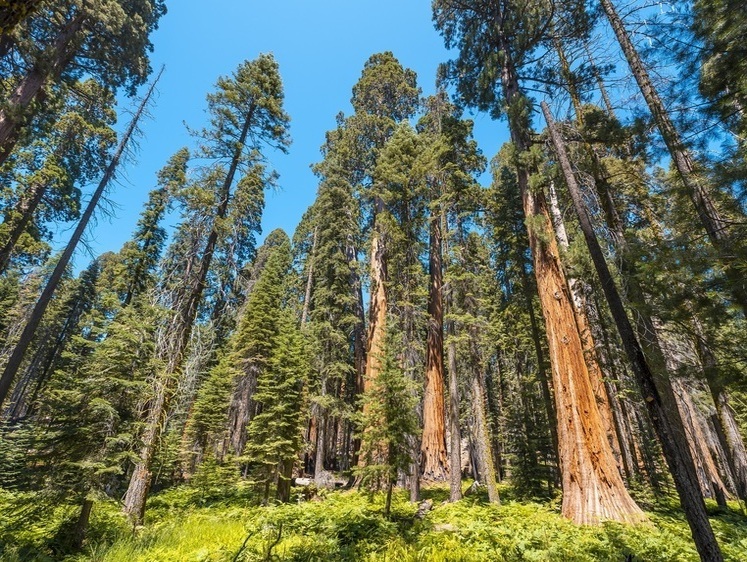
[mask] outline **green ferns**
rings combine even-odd
[[[500,507],[486,504],[485,498],[474,496],[453,504],[440,503],[449,494],[445,488],[433,488],[422,491],[436,506],[422,521],[415,517],[417,506],[407,501],[406,492],[395,492],[389,519],[384,516],[385,494],[368,495],[356,492],[337,492],[307,501],[262,508],[250,503],[251,496],[240,489],[203,507],[200,491],[185,486],[154,497],[149,512],[152,519],[144,530],[133,536],[114,502],[94,512],[90,539],[84,554],[62,558],[54,552],[54,538],[73,510],[60,506],[44,524],[34,525],[15,535],[16,542],[0,548],[0,561],[42,561],[161,562],[188,561],[217,562],[244,561],[361,561],[434,562],[509,561],[620,562],[631,554],[636,562],[698,561],[685,521],[674,506],[663,504],[649,514],[651,522],[634,527],[609,522],[600,527],[580,527],[561,517],[553,505],[508,501]],[[747,550],[747,521],[734,510],[712,516],[711,520],[727,560],[740,561]],[[15,497],[6,491],[1,498],[3,509],[0,513],[0,545],[8,538],[7,530],[14,520],[9,511]],[[510,498],[511,489],[502,489],[503,498]]]

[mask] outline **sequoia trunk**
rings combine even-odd
[[[443,293],[442,238],[440,213],[435,213],[430,220],[430,243],[429,266],[430,281],[429,292],[425,385],[423,403],[423,428],[421,448],[422,460],[421,472],[424,481],[441,482],[448,478],[448,462],[446,444],[444,390],[443,316]]]

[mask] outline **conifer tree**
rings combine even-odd
[[[286,303],[280,312],[270,358],[258,376],[256,392],[254,398],[260,406],[260,412],[251,421],[247,430],[247,443],[244,454],[258,482],[264,486],[263,499],[267,504],[271,484],[276,482],[276,498],[280,501],[288,501],[290,490],[290,476],[300,449],[304,386],[307,372],[304,343],[296,319]]]
[[[387,235],[378,219],[386,205],[380,194],[365,190],[372,185],[378,153],[393,133],[397,123],[413,115],[418,99],[419,91],[416,85],[416,77],[413,71],[403,68],[391,52],[375,54],[366,62],[360,79],[353,89],[352,103],[355,113],[348,121],[349,133],[358,135],[356,157],[360,162],[357,172],[357,186],[370,214],[371,226],[370,274],[371,282],[371,303],[369,307],[369,321],[364,386],[370,385],[376,377],[385,321],[387,316],[387,300],[386,287],[388,280],[386,247]]]
[[[167,235],[161,223],[169,207],[170,201],[178,188],[186,183],[186,172],[189,153],[187,149],[180,149],[167,163],[165,167],[158,172],[158,188],[150,192],[145,206],[138,221],[136,230],[131,240],[120,251],[122,267],[117,281],[122,287],[122,305],[126,307],[131,304],[133,299],[153,285],[155,272],[163,250]]]
[[[677,411],[671,388],[667,382],[656,384],[656,380],[642,347],[636,336],[595,234],[579,188],[572,171],[563,142],[556,128],[546,103],[542,101],[542,108],[561,167],[588,247],[630,362],[671,471],[697,547],[702,559],[718,561],[723,559],[706,514],[705,506],[699,493],[694,463],[688,450],[682,422]]]
[[[255,195],[272,182],[274,175],[267,176],[261,161],[261,148],[269,146],[285,151],[290,142],[287,130],[289,118],[283,109],[283,90],[277,64],[272,56],[262,54],[256,61],[246,61],[239,66],[232,76],[218,79],[216,93],[207,96],[212,126],[201,131],[201,150],[204,156],[214,161],[225,160],[228,164],[205,169],[199,177],[182,191],[181,196],[196,223],[190,227],[182,241],[189,244],[187,268],[179,281],[180,287],[172,295],[175,313],[164,335],[164,341],[159,352],[165,365],[163,374],[155,379],[143,435],[139,461],[135,467],[125,501],[125,511],[134,522],[142,522],[151,475],[150,469],[164,417],[182,366],[219,242],[226,239],[226,229],[233,228],[250,245],[259,226],[258,212],[262,207],[255,198],[239,196],[246,189]],[[234,218],[249,221],[249,228],[242,228],[247,223],[226,221],[232,212],[232,204],[245,211],[247,205],[256,212],[249,214],[240,213]],[[198,233],[201,229],[208,230],[205,238]]]
[[[7,270],[14,250],[24,236],[40,242],[49,236],[44,227],[45,223],[57,220],[70,220],[76,218],[79,212],[81,187],[95,179],[105,170],[108,153],[114,144],[116,136],[111,127],[116,118],[113,108],[114,99],[111,93],[93,80],[75,83],[65,94],[62,107],[51,108],[57,113],[47,130],[36,130],[37,138],[17,151],[3,166],[5,191],[13,191],[4,196],[4,216],[0,231],[0,273]],[[23,246],[30,246],[31,240],[23,240]],[[22,255],[27,252],[16,252],[16,259]]]
[[[70,239],[58,261],[53,272],[43,290],[6,365],[0,378],[0,407],[4,401],[18,372],[25,354],[66,269],[78,244],[92,217],[102,196],[115,176],[118,166],[146,108],[150,101],[156,85],[161,74],[159,74],[140,103],[130,123],[121,140],[76,227]]]
[[[643,62],[611,0],[599,0],[615,34],[635,79],[648,106],[655,123],[666,145],[686,193],[691,200],[699,220],[717,254],[728,279],[730,292],[735,303],[742,308],[747,316],[747,285],[740,271],[741,264],[744,260],[745,246],[740,237],[736,235],[735,224],[744,219],[744,214],[739,211],[735,218],[724,211],[704,179],[696,170],[696,164],[680,133],[675,126],[666,108],[645,67]],[[731,204],[732,213],[737,209]]]
[[[246,428],[250,421],[262,410],[256,398],[257,385],[264,368],[271,359],[276,336],[279,330],[277,312],[283,305],[285,297],[285,285],[290,265],[290,243],[286,234],[281,230],[274,230],[257,253],[257,261],[261,261],[254,273],[254,283],[243,310],[239,314],[237,329],[229,341],[227,352],[211,371],[195,401],[188,431],[200,444],[202,449],[207,451],[212,448],[218,461],[228,452],[238,457],[243,457],[247,440]]]
[[[412,449],[408,437],[418,431],[418,421],[414,412],[415,408],[414,394],[412,390],[412,381],[402,368],[404,352],[398,319],[392,315],[387,321],[383,351],[384,355],[379,359],[381,367],[377,377],[362,398],[363,405],[360,424],[362,439],[361,453],[363,462],[356,470],[362,485],[369,488],[386,490],[386,497],[384,515],[388,517],[390,512],[392,491],[400,472],[406,473],[412,466]]]
[[[444,36],[447,47],[459,47],[459,55],[444,69],[456,84],[462,101],[490,112],[494,117],[506,115],[515,154],[515,166],[527,224],[536,280],[545,320],[555,392],[560,466],[563,480],[563,514],[578,522],[594,523],[604,519],[635,521],[642,519],[642,512],[629,495],[617,470],[610,446],[603,432],[599,411],[595,401],[566,283],[552,231],[548,208],[543,194],[530,185],[532,132],[530,118],[531,102],[522,89],[518,74],[528,66],[529,55],[539,48],[553,11],[548,1],[533,2],[528,6],[507,2],[455,2],[438,0],[432,5],[436,27]]]
[[[310,383],[312,415],[316,416],[315,457],[314,475],[318,486],[326,483],[327,458],[332,457],[335,451],[329,451],[327,428],[331,431],[333,422],[344,426],[343,432],[349,434],[351,401],[357,390],[354,349],[354,334],[358,319],[355,309],[357,300],[351,278],[351,271],[346,252],[350,239],[359,238],[351,186],[339,175],[330,173],[321,181],[313,208],[316,248],[307,267],[312,267],[308,321],[303,327],[310,340],[312,379]],[[349,467],[351,450],[341,453],[338,464]]]
[[[123,86],[131,96],[138,86],[144,83],[150,73],[148,53],[152,48],[150,38],[166,8],[161,0],[139,0],[135,2],[122,2],[115,0],[92,3],[85,0],[69,0],[48,5],[25,23],[24,40],[15,44],[30,61],[29,65],[3,84],[3,103],[0,107],[0,165],[8,158],[26,126],[39,110],[45,89],[76,80],[82,72],[96,79],[106,88],[113,91]],[[37,39],[42,44],[33,44]]]

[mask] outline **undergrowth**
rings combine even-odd
[[[32,494],[0,492],[0,561],[141,562],[368,561],[416,562],[499,561],[668,561],[685,562],[698,560],[686,523],[674,502],[660,501],[649,514],[649,522],[635,526],[607,523],[597,527],[579,527],[559,516],[557,502],[536,503],[511,500],[511,489],[503,489],[505,500],[502,506],[489,505],[482,496],[472,496],[452,505],[443,501],[449,494],[443,487],[423,490],[435,507],[421,520],[416,517],[417,506],[407,501],[407,493],[396,492],[390,518],[383,517],[384,496],[351,491],[323,493],[309,500],[298,494],[293,503],[268,507],[255,506],[252,495],[238,488],[224,494],[206,495],[195,488],[185,487],[156,495],[151,500],[145,527],[135,530],[128,527],[116,503],[97,504],[84,552],[65,555],[61,532],[77,514],[73,505],[40,506]],[[747,519],[735,508],[719,511],[713,507],[711,520],[727,560],[743,562],[747,549]],[[34,517],[34,510],[44,510],[44,517]]]

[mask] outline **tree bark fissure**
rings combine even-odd
[[[423,427],[421,447],[422,456],[421,471],[424,480],[434,482],[446,481],[449,473],[446,440],[444,389],[443,317],[443,275],[441,213],[434,213],[430,220],[429,284],[426,364],[423,403]]]
[[[543,193],[533,193],[529,186],[528,170],[521,163],[517,167],[517,175],[525,216],[532,221],[527,225],[538,291],[545,319],[554,386],[558,428],[559,456],[563,490],[562,511],[563,515],[577,522],[594,524],[606,519],[622,521],[640,521],[643,514],[625,488],[603,429],[598,407],[592,390],[565,278],[559,260],[559,254],[552,229],[548,208]],[[501,30],[495,47],[503,53],[501,80],[504,96],[510,108],[523,100],[509,42]],[[530,150],[529,125],[522,121],[519,111],[508,109],[509,126],[512,141],[520,154]],[[503,20],[498,13],[497,21]]]

